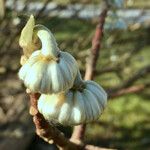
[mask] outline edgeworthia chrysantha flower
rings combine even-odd
[[[76,60],[69,53],[60,51],[58,47],[55,39],[52,33],[45,27],[41,25],[37,25],[34,29],[38,37],[42,44],[42,46],[40,50],[38,50],[34,51],[26,62],[21,68],[19,72],[19,78],[23,80],[25,85],[29,89],[33,92],[38,92],[48,94],[61,92],[70,89],[72,86],[77,73],[78,68],[77,65]]]
[[[93,81],[80,81],[80,77],[77,77],[76,86],[69,90],[69,91],[61,93],[48,95],[42,94],[39,99],[38,102],[38,108],[40,112],[45,118],[47,120],[50,122],[59,123],[63,125],[77,125],[79,124],[91,122],[97,120],[102,113],[107,103],[107,95],[103,88]]]
[[[34,93],[37,92],[41,93],[38,102],[38,108],[40,112],[44,117],[48,121],[52,123],[59,123],[65,125],[76,125],[91,122],[97,120],[103,111],[107,103],[107,95],[103,88],[93,81],[83,81],[80,74],[76,61],[73,56],[66,52],[62,52],[58,47],[57,43],[53,35],[49,29],[42,25],[35,25],[34,18],[32,15],[24,28],[23,28],[20,39],[19,43],[22,48],[24,53],[23,56],[26,59],[22,59],[22,66],[19,72],[19,76],[29,90]]]

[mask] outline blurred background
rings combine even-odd
[[[104,28],[104,35],[100,52],[100,56],[98,62],[95,73],[95,80],[107,90],[110,98],[106,109],[98,121],[94,123],[88,124],[85,136],[85,142],[103,147],[127,150],[131,149],[138,150],[150,150],[150,74],[150,0],[108,0],[109,9]],[[25,88],[22,83],[18,78],[17,73],[20,66],[20,58],[22,51],[18,44],[20,32],[31,14],[34,14],[37,22],[46,26],[53,32],[58,42],[60,49],[70,52],[77,60],[83,77],[84,77],[86,58],[88,56],[96,26],[98,22],[98,17],[102,9],[102,1],[98,0],[57,0],[53,1],[47,0],[0,0],[0,150],[28,150],[46,150],[55,149],[55,147],[47,144],[36,136],[32,118],[29,114],[29,98],[25,92]],[[69,138],[73,128],[65,128],[59,127]]]

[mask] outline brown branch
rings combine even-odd
[[[94,72],[96,67],[96,65],[99,55],[101,45],[101,41],[103,36],[103,28],[105,21],[105,19],[107,15],[108,7],[106,2],[105,0],[104,5],[102,12],[99,17],[99,22],[96,28],[95,34],[92,41],[92,47],[90,51],[90,55],[88,59],[87,58],[86,71],[85,76],[85,80],[92,80],[94,76]],[[79,125],[74,127],[74,129],[71,139],[75,139],[76,140],[82,141],[82,139],[83,139],[86,128],[86,124],[82,124],[84,125]]]
[[[93,79],[94,75],[94,73],[96,66],[97,60],[99,56],[100,46],[101,48],[101,42],[103,34],[103,26],[105,22],[105,19],[107,15],[107,8],[105,8],[102,12],[99,18],[99,23],[96,28],[95,34],[92,41],[92,47],[91,49],[89,58],[87,59],[86,70],[85,76],[85,80],[89,80]]]
[[[140,79],[146,75],[150,72],[150,66],[148,66],[150,65],[146,66],[137,71],[137,72],[126,80],[120,85],[111,89],[108,89],[107,92],[110,98],[111,98],[123,95],[129,93],[135,93],[139,91],[141,91],[147,87],[148,87],[148,84],[143,85],[145,84],[143,84],[139,86],[140,85],[133,85],[136,81]],[[139,88],[134,88],[137,87]]]
[[[86,145],[85,148],[85,150],[117,150],[115,149],[102,148],[96,146],[90,145]]]
[[[144,85],[142,84],[140,85],[135,85],[127,88],[121,89],[113,93],[110,93],[109,96],[111,98],[113,98],[127,94],[133,93],[137,93],[142,91],[146,88],[149,87],[149,84]]]

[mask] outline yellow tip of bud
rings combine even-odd
[[[25,26],[22,31],[21,34],[19,41],[19,45],[22,47],[27,47],[31,42],[32,44],[33,27],[34,29],[35,23],[34,17],[35,16],[31,15]]]

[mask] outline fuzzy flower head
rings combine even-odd
[[[99,118],[107,104],[107,95],[103,88],[93,81],[84,81],[80,78],[79,74],[79,72],[75,81],[75,86],[71,89],[65,92],[54,94],[47,95],[43,94],[41,95],[38,101],[38,108],[39,110],[43,115],[47,121],[56,123],[61,124],[66,126],[83,124],[95,121]]]
[[[28,48],[33,48],[29,45],[32,45],[33,37],[34,36],[30,36],[35,34],[36,38],[37,37],[41,44],[41,48],[33,51],[33,49],[25,49],[25,54],[26,54],[30,55],[21,68],[19,72],[19,76],[21,80],[23,80],[25,86],[33,92],[46,93],[44,94],[58,93],[70,89],[73,85],[77,72],[78,68],[77,63],[73,56],[66,52],[61,51],[58,47],[57,43],[53,35],[49,29],[42,25],[39,25],[34,26],[33,17],[31,16],[27,24],[27,25],[22,32],[22,34],[25,32],[24,30],[30,31],[28,36],[29,39],[25,39],[28,37],[26,35],[24,39],[23,36],[20,37],[25,40],[20,41],[24,41],[24,45]],[[33,31],[33,25],[34,29]],[[30,27],[29,29],[27,28]]]

